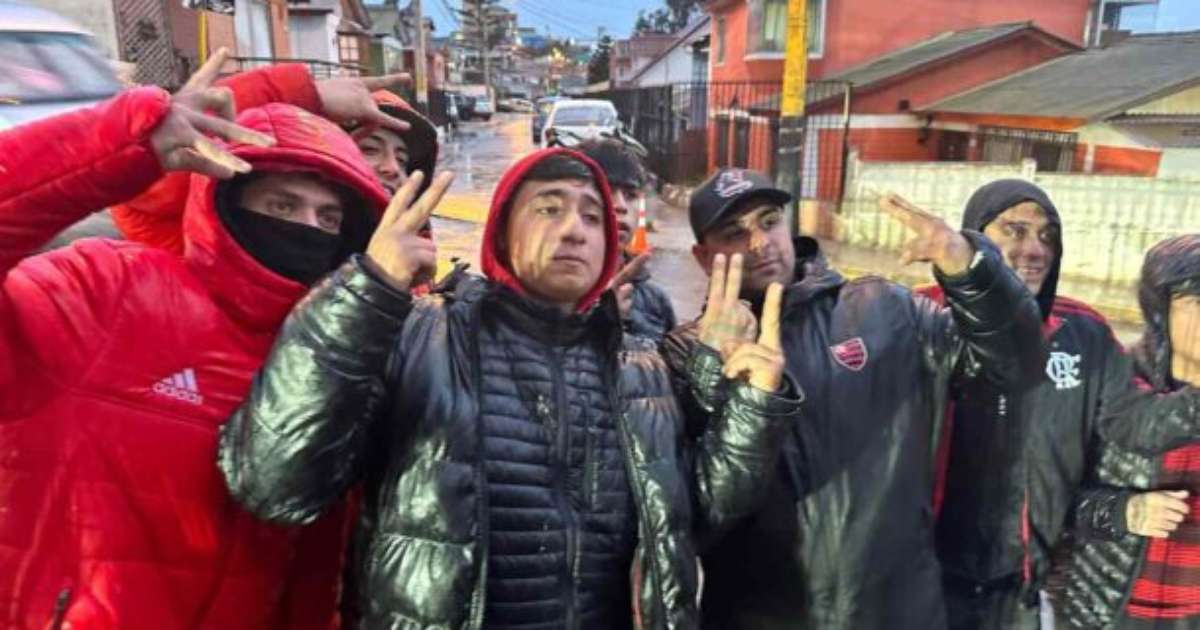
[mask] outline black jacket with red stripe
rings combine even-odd
[[[945,574],[968,582],[987,583],[1018,575],[1032,596],[1050,570],[1051,553],[1069,523],[1073,503],[1094,464],[1089,456],[1100,439],[1154,449],[1159,437],[1155,426],[1128,415],[1105,414],[1123,405],[1133,390],[1132,362],[1101,315],[1078,301],[1058,296],[1042,328],[1050,350],[1039,385],[1022,393],[1003,389],[983,381],[968,382],[955,387],[943,500],[937,526],[938,554]]]

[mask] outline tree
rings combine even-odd
[[[611,51],[613,43],[610,36],[604,35],[599,41],[588,63],[587,77],[589,85],[609,80],[610,76],[610,63]]]
[[[667,6],[656,9],[647,14],[644,10],[639,11],[637,20],[633,30],[638,33],[673,33],[684,27],[698,9],[698,0],[665,0]]]

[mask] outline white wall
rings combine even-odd
[[[1164,238],[1197,230],[1200,225],[1200,181],[1032,172],[1030,166],[927,162],[917,163],[862,162],[850,159],[846,195],[840,215],[840,240],[869,248],[898,249],[906,236],[903,228],[877,210],[877,194],[893,191],[922,207],[937,213],[952,225],[960,226],[963,208],[972,191],[984,184],[999,178],[1029,176],[1047,191],[1062,214],[1064,241],[1063,278],[1109,286],[1130,287],[1136,283],[1145,250]]]
[[[314,59],[338,63],[339,57],[336,45],[338,17],[330,13],[300,15],[290,14],[288,20],[291,52],[293,57],[303,59]]]
[[[24,0],[30,4],[53,11],[69,19],[92,33],[95,37],[98,44],[111,59],[119,59],[118,45],[113,0]]]
[[[263,58],[274,57],[271,40],[271,23],[269,6],[266,0],[236,0],[234,21],[238,56]]]

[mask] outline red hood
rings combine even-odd
[[[579,160],[589,168],[598,184],[605,210],[606,249],[603,270],[597,283],[580,301],[576,310],[582,312],[591,307],[605,291],[616,272],[620,259],[620,251],[616,215],[607,178],[596,163],[579,152],[562,148],[538,150],[519,161],[507,170],[498,183],[493,197],[483,237],[481,256],[482,269],[486,277],[495,282],[503,284],[524,296],[525,291],[519,280],[514,276],[507,262],[500,259],[497,255],[499,239],[506,237],[500,230],[510,209],[510,202],[529,170],[540,161],[550,156],[558,154],[566,155]]]
[[[306,286],[268,270],[239,246],[223,225],[216,210],[215,194],[218,181],[206,176],[192,174],[184,215],[184,257],[226,312],[253,330],[272,330],[278,326],[291,308],[308,291]],[[333,123],[291,105],[274,103],[242,112],[237,119],[239,125],[271,135],[276,141],[275,146],[267,148],[237,144],[230,146],[232,153],[250,163],[256,172],[310,171],[346,186],[360,195],[371,211],[380,217],[388,202],[388,197],[351,138]]]

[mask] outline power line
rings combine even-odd
[[[559,17],[543,11],[539,8],[533,5],[527,3],[527,0],[517,0],[517,4],[525,9],[525,10],[542,19],[552,23],[560,28],[574,33],[582,37],[590,37],[593,35],[584,31],[573,25],[564,18]]]

